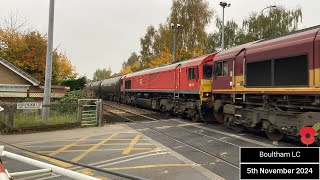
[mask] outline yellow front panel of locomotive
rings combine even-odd
[[[204,93],[210,93],[212,89],[212,80],[205,79],[201,79],[200,92],[199,90],[201,103],[203,101],[207,102],[212,101],[212,97],[211,95],[208,97],[204,97]]]

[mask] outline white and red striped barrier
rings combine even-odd
[[[2,164],[0,162],[0,180],[9,180],[9,178]]]

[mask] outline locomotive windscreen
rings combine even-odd
[[[249,87],[276,87],[297,86],[301,86],[308,85],[308,60],[307,55],[298,56],[276,59],[251,63],[247,63],[246,68],[247,66],[246,75],[246,85]]]
[[[213,71],[212,70],[213,66],[211,65],[203,65],[203,78],[206,79],[211,79],[212,77],[212,73]]]

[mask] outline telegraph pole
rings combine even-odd
[[[53,40],[53,36],[54,16],[54,0],[50,0],[49,13],[48,35],[48,40],[46,58],[46,62],[45,81],[44,92],[43,105],[50,105],[51,89],[52,69],[52,54]],[[42,120],[44,121],[48,121],[50,108],[45,106],[44,108],[43,106],[42,116]]]

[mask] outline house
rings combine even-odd
[[[39,88],[40,84],[40,82],[35,79],[28,74],[4,59],[0,57],[0,97],[27,97],[27,93],[30,89],[31,88],[35,88],[35,89]]]
[[[4,59],[0,57],[0,100],[6,100],[14,98],[32,97],[33,98],[43,98],[43,86],[40,86],[40,82],[27,73],[23,71]],[[51,97],[53,98],[57,98],[62,97],[65,93],[69,91],[69,88],[58,86],[53,86],[52,88],[52,92]]]

